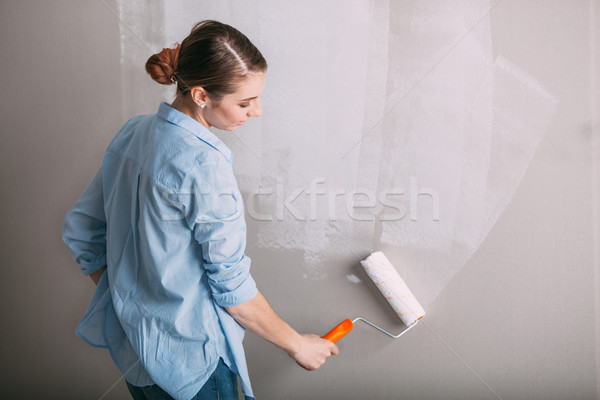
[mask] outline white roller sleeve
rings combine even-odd
[[[424,316],[425,312],[415,297],[389,260],[382,252],[378,251],[373,253],[360,263],[370,278],[375,284],[393,308],[405,325],[409,326],[413,324],[420,318]]]

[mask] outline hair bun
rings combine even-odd
[[[180,46],[178,43],[174,48],[163,48],[161,52],[153,55],[147,60],[145,68],[147,72],[152,78],[152,79],[161,84],[168,85],[172,84],[176,82],[177,64]]]

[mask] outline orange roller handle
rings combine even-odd
[[[325,335],[322,338],[327,339],[334,343],[335,343],[345,336],[349,332],[353,329],[354,324],[352,320],[346,319],[338,325]]]

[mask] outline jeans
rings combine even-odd
[[[228,368],[221,358],[215,371],[210,377],[204,386],[200,390],[191,400],[238,400],[238,382],[237,375]],[[134,400],[173,400],[173,398],[156,384],[142,387],[134,386],[127,382],[127,386]],[[245,400],[254,400],[253,398],[245,396]]]

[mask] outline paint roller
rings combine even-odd
[[[335,343],[353,329],[355,322],[362,321],[393,338],[398,338],[414,327],[425,314],[424,310],[399,274],[385,255],[381,251],[376,251],[360,262],[369,277],[375,284],[381,293],[386,299],[407,328],[397,335],[392,334],[371,322],[361,317],[355,318],[354,320],[346,319],[338,325],[323,337]]]

